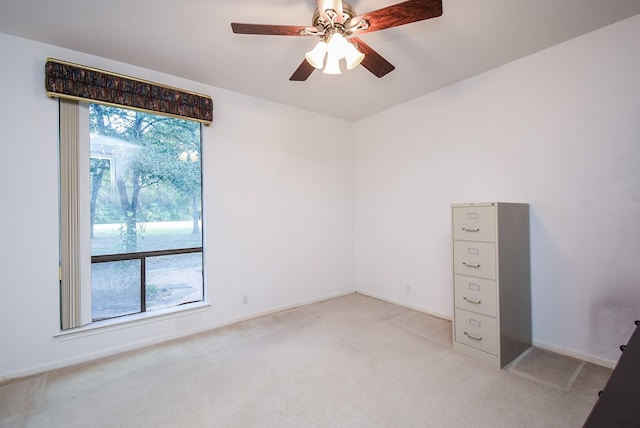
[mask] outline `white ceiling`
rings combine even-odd
[[[303,59],[303,55],[317,43],[317,37],[237,35],[231,32],[230,22],[296,25],[310,25],[316,2],[311,0],[110,0],[105,2],[82,0],[0,0],[0,32],[36,40],[144,67],[242,93],[348,120],[359,119],[567,40],[640,13],[640,0],[443,0],[443,15],[438,18],[362,35],[362,39],[397,68],[380,80],[361,66],[338,76],[325,75],[316,70],[305,83],[287,80]],[[359,14],[400,2],[400,0],[350,0],[351,4]]]

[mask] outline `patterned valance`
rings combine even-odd
[[[48,96],[75,99],[125,107],[133,109],[158,113],[181,118],[194,120],[207,124],[212,123],[213,107],[213,102],[211,97],[170,87],[101,70],[54,59],[48,58],[45,67],[45,86]]]

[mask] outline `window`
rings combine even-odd
[[[201,200],[201,164],[200,123],[98,104],[91,104],[89,109],[90,131],[90,225],[92,265],[92,320],[97,320],[170,307],[203,300]]]
[[[77,163],[80,194],[83,180],[88,195],[77,195],[80,200],[87,199],[86,203],[80,203],[80,217],[86,216],[87,229],[78,232],[86,242],[90,241],[90,292],[91,320],[95,321],[168,308],[204,300],[201,162],[201,123],[101,104],[87,104],[79,108],[80,127],[79,145],[88,145],[88,149],[79,149],[81,159]],[[64,114],[61,107],[61,125]],[[87,291],[86,283],[80,287]]]

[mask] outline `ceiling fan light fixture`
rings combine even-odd
[[[358,66],[363,60],[366,55],[357,50],[355,46],[351,43],[347,43],[347,46],[345,50],[345,57],[347,68],[350,70]]]
[[[341,33],[337,32],[333,32],[330,36],[328,43],[328,53],[335,55],[339,59],[344,58],[349,44]]]
[[[327,59],[326,64],[323,71],[324,74],[330,74],[337,75],[341,74],[340,66],[339,65],[340,57],[333,52],[329,51],[327,55]]]
[[[323,68],[324,62],[324,58],[327,52],[328,45],[325,41],[320,41],[313,49],[305,54],[306,61],[315,68],[319,69]]]
[[[322,40],[313,49],[305,54],[305,58],[290,78],[291,81],[305,81],[315,69],[324,68],[325,74],[341,74],[340,61],[344,58],[348,69],[352,69],[363,62],[366,69],[380,79],[396,68],[357,36],[365,33],[382,30],[442,16],[442,0],[404,0],[399,3],[358,15],[350,4],[343,0],[316,0],[317,6],[313,14],[311,26],[277,25],[254,24],[231,22],[233,33],[240,34],[277,35],[288,36],[317,36]]]

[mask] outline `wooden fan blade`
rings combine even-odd
[[[235,23],[231,23],[233,32],[239,34],[273,35],[300,36],[311,35],[304,30],[307,29],[313,31],[317,31],[315,28],[302,26],[273,25],[259,24]]]
[[[292,75],[289,80],[292,81],[305,81],[312,73],[316,69],[312,65],[308,63],[305,58],[300,65]]]
[[[357,25],[360,21],[365,20],[369,22],[369,27],[366,29],[354,31],[359,34],[381,30],[406,24],[437,17],[442,15],[442,0],[410,0],[393,5],[351,18],[351,25]]]
[[[357,44],[358,50],[366,55],[360,64],[380,79],[384,76],[396,68],[368,45],[360,39],[356,37],[352,37],[348,40]]]

